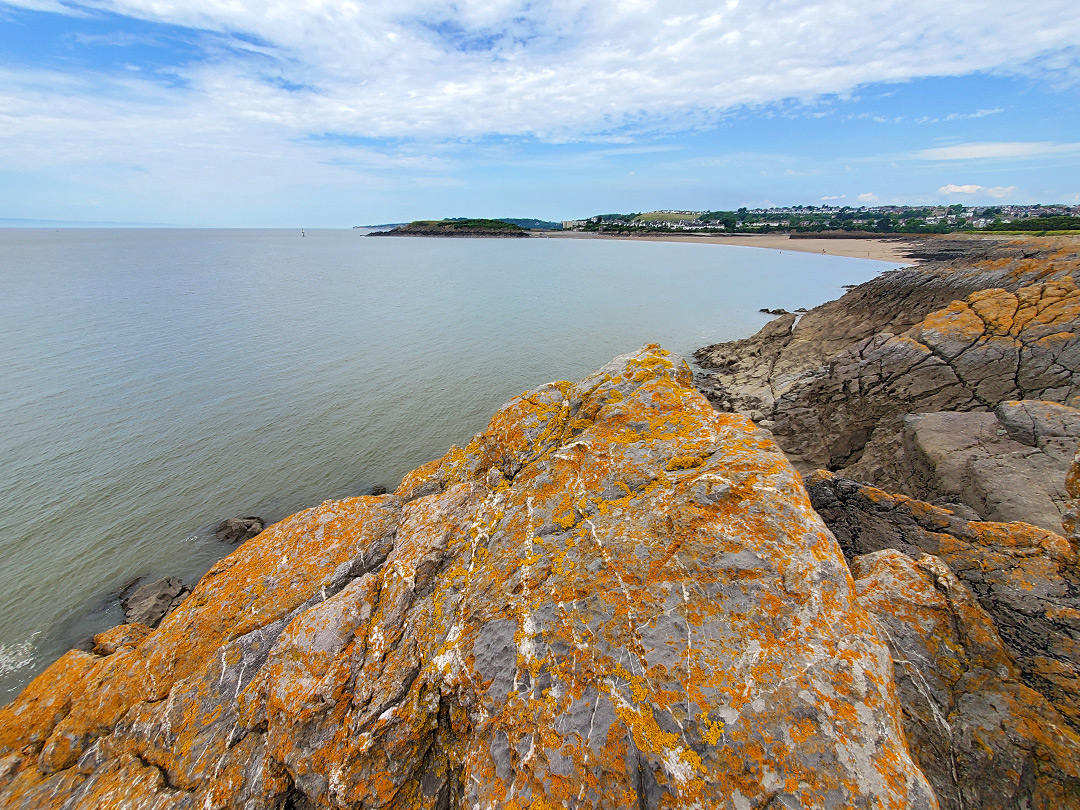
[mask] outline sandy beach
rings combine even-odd
[[[609,235],[576,231],[562,232],[543,232],[544,238],[613,239],[716,244],[814,253],[908,264],[916,263],[907,256],[910,243],[907,239],[893,237],[880,239],[793,239],[785,234],[750,234],[734,236],[701,236],[695,235],[647,236]]]

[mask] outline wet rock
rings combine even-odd
[[[190,592],[180,578],[169,576],[153,582],[138,585],[128,592],[121,594],[121,604],[123,608],[126,622],[130,625],[145,625],[152,628],[157,626],[166,616],[180,605]]]
[[[552,383],[511,401],[470,444],[416,470],[390,495],[330,501],[275,524],[212,568],[185,603],[140,643],[103,658],[71,653],[36,679],[0,716],[0,757],[17,757],[0,795],[4,807],[60,807],[66,802],[115,806],[412,808],[494,807],[661,808],[828,807],[934,808],[936,802],[903,737],[887,647],[855,597],[840,548],[813,511],[798,478],[768,435],[741,416],[717,413],[693,389],[689,368],[654,346],[618,360],[578,384]]]
[[[848,559],[888,549],[897,550],[917,560],[925,553],[939,556],[976,597],[1019,665],[1023,683],[1041,693],[1075,730],[1080,730],[1080,571],[1077,567],[1077,546],[1060,535],[1023,523],[995,523],[967,520],[947,510],[903,496],[893,494],[821,470],[805,480],[813,505],[835,536]]]
[[[912,753],[931,782],[943,810],[1011,810],[1015,808],[1059,808],[1080,806],[1080,738],[1043,695],[1023,684],[1018,666],[1001,640],[992,621],[967,588],[941,559],[925,553],[917,561],[893,549],[853,558],[852,567],[859,601],[881,625],[892,652],[899,698],[904,710],[904,727]]]
[[[265,523],[262,518],[255,516],[231,518],[222,521],[215,529],[215,536],[217,540],[231,544],[243,543],[262,532],[265,528]]]

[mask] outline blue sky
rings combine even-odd
[[[590,0],[462,0],[450,4],[421,0],[261,0],[0,0],[0,218],[168,223],[201,226],[342,226],[448,216],[532,216],[554,219],[657,208],[715,209],[773,204],[1080,202],[1080,15],[1073,0],[1032,0],[1022,3],[816,0],[627,0],[603,4]]]

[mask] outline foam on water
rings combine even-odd
[[[25,670],[34,666],[37,660],[35,653],[35,640],[40,635],[40,631],[35,631],[30,637],[20,642],[9,644],[0,644],[0,676],[7,676]]]

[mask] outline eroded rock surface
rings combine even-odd
[[[245,542],[265,530],[265,522],[261,517],[255,516],[229,518],[223,521],[215,528],[215,537],[220,541],[233,544]]]
[[[1022,521],[1061,533],[1067,498],[1065,481],[1080,434],[1080,411],[1057,403],[1026,400],[1003,402],[992,412],[944,412],[907,415],[903,421],[902,451],[886,460],[875,483],[881,488],[898,491],[957,510],[955,504],[962,504],[974,511],[966,517],[1002,522]]]
[[[880,624],[893,655],[898,690],[905,717],[904,727],[914,756],[930,780],[944,810],[1080,807],[1080,738],[1044,696],[1022,683],[1020,671],[989,617],[966,587],[940,558],[925,553],[916,561],[896,550],[889,549],[854,558],[852,564],[859,600]]]
[[[708,371],[698,377],[699,388],[722,410],[747,414],[772,430],[781,445],[802,468],[848,469],[853,476],[876,482],[886,462],[902,450],[902,420],[907,414],[942,411],[986,411],[1007,400],[1038,399],[1074,405],[1080,392],[1080,295],[1072,276],[1080,265],[1080,254],[1068,239],[1043,241],[1021,240],[1009,244],[975,243],[961,262],[933,263],[886,274],[805,315],[793,328],[794,318],[778,319],[752,339],[704,348],[695,357]]]
[[[470,444],[408,475],[394,494],[329,502],[270,527],[210,570],[183,605],[140,642],[141,630],[100,640],[104,656],[72,651],[35,680],[14,703],[0,711],[0,803],[9,808],[73,807],[626,808],[933,808],[937,803],[904,743],[888,651],[856,597],[840,549],[813,510],[795,473],[771,439],[742,416],[716,413],[693,389],[689,368],[653,346],[615,362],[578,384],[552,383],[510,402]]]
[[[938,556],[973,593],[989,616],[1019,666],[1023,682],[1042,694],[1073,728],[1080,731],[1080,570],[1077,566],[1077,544],[1060,535],[1027,524],[968,521],[950,511],[902,496],[894,495],[821,470],[807,479],[807,488],[814,505],[836,537],[848,559],[888,549],[897,550],[917,560],[925,553]]]
[[[156,627],[162,619],[178,607],[191,591],[178,577],[165,577],[155,581],[139,584],[131,592],[120,595],[126,623]]]

